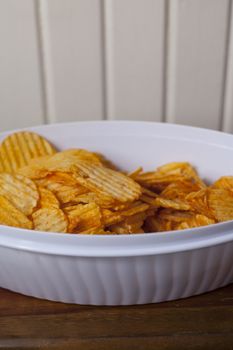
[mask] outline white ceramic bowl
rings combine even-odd
[[[114,236],[73,235],[38,232],[3,226],[0,226],[0,286],[24,294],[46,299],[71,303],[105,305],[122,305],[152,303],[181,298],[209,291],[233,282],[233,221],[205,227],[175,232]],[[195,165],[203,178],[213,181],[222,175],[233,174],[233,136],[209,130],[165,124],[140,122],[81,122],[83,123],[62,124],[30,128],[45,136],[61,149],[76,147],[102,152],[117,164],[130,171],[141,165],[147,170],[170,161],[188,161]],[[1,139],[7,134],[1,134]]]

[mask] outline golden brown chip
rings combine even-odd
[[[159,191],[163,190],[171,183],[187,180],[192,181],[198,183],[201,187],[205,187],[205,185],[198,175],[194,168],[188,163],[180,163],[174,162],[176,163],[169,163],[157,168],[157,170],[153,172],[142,173],[135,177],[135,180],[141,184],[146,187],[150,187]]]
[[[32,229],[33,226],[31,221],[28,219],[26,215],[25,215],[13,205],[12,204],[8,199],[3,196],[0,195],[0,224],[3,225],[12,226],[21,228]]]
[[[143,233],[144,231],[142,228],[142,226],[146,217],[146,213],[144,212],[140,212],[138,213],[133,215],[129,217],[123,218],[125,219],[117,224],[111,225],[109,228],[110,231],[119,234],[126,234],[139,233]]]
[[[102,227],[101,216],[100,208],[94,203],[84,205],[80,204],[64,208],[64,210],[67,215],[69,222],[69,229],[68,227],[69,232],[73,232],[77,233],[84,232],[87,230],[94,228],[100,228]]]
[[[189,204],[185,202],[178,199],[176,199],[172,200],[160,197],[156,197],[158,198],[154,199],[154,202],[156,206],[166,208],[170,208],[178,210],[190,210],[191,208]]]
[[[35,159],[30,161],[29,165],[19,169],[19,173],[23,175],[32,179],[40,179],[50,174],[55,172],[57,173],[61,172],[66,173],[72,173],[73,168],[78,161],[85,159],[85,162],[102,166],[101,162],[100,162],[96,156],[89,152],[84,150],[75,149],[69,149],[64,151],[57,153],[51,156],[47,156]]]
[[[41,208],[43,209],[39,209],[32,214],[32,217],[34,225],[34,229],[40,231],[64,233],[67,232],[68,223],[67,219],[65,215],[61,209],[51,208]]]
[[[138,167],[137,169],[129,173],[128,176],[134,179],[135,178],[140,174],[143,172],[143,168],[142,167]]]
[[[85,188],[77,183],[77,181],[73,178],[72,174],[62,173],[55,173],[38,180],[35,180],[37,184],[43,187],[48,189],[55,194],[55,195],[59,200],[62,204],[71,203],[77,203],[79,202],[75,199],[79,196],[83,194],[88,192],[88,189]]]
[[[145,212],[149,209],[149,205],[148,205],[139,201],[137,202],[131,203],[128,207],[123,210],[119,211],[114,211],[116,212],[107,209],[103,209],[102,212],[102,221],[104,225],[104,226],[108,226],[119,223],[120,222],[125,219],[125,218],[130,217],[136,214]]]
[[[204,215],[213,219],[215,218],[215,217],[212,210],[210,209],[208,201],[209,188],[205,189],[203,189],[197,192],[193,192],[189,194],[185,197],[185,200],[189,203],[192,210],[193,211],[200,214]]]
[[[203,187],[200,183],[188,180],[182,180],[184,181],[179,181],[174,183],[170,183],[161,193],[161,196],[165,198],[172,199],[181,199],[183,200],[186,196],[187,195],[192,192],[196,192],[202,189]]]
[[[203,215],[197,214],[191,218],[184,221],[177,225],[175,229],[177,230],[193,228],[197,227],[210,225],[215,223],[215,220],[211,219],[210,218]]]
[[[210,187],[222,189],[227,189],[233,191],[233,176],[224,176],[220,178]]]
[[[86,204],[94,202],[102,208],[110,208],[114,205],[115,201],[111,198],[92,192],[88,192],[77,196],[73,199],[73,203],[79,203]]]
[[[80,184],[85,187],[90,189],[90,190],[106,197],[112,198],[120,202],[126,202],[135,200],[140,197],[141,192],[141,188],[135,181],[123,174],[110,169],[105,167],[83,161],[78,161],[73,169],[74,169],[75,173],[75,177]]]
[[[0,147],[0,157],[1,171],[8,172],[15,172],[17,169],[27,165],[31,160],[31,159],[47,155],[51,155],[56,153],[56,149],[43,137],[35,133],[26,131],[17,132],[7,136],[3,141]]]
[[[31,180],[19,175],[13,175],[6,173],[0,173],[0,194],[7,198],[12,204],[27,216],[31,214],[33,210],[37,205],[39,198],[39,194],[35,183]]]
[[[58,208],[59,210],[60,204],[58,200],[54,194],[49,190],[45,188],[41,187],[38,188],[38,189],[40,196],[39,204],[41,208]]]
[[[208,193],[208,205],[214,216],[219,222],[224,221],[233,220],[233,194],[231,191],[223,189],[210,189]]]

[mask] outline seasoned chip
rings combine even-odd
[[[36,186],[33,181],[22,176],[18,175],[13,175],[6,173],[0,173],[0,194],[7,198],[13,205],[26,215],[30,215],[35,207],[36,207],[39,199],[39,194]]]
[[[71,203],[78,203],[77,198],[81,195],[88,192],[88,189],[85,188],[77,183],[77,181],[73,178],[72,174],[62,173],[55,173],[38,180],[35,180],[37,184],[43,187],[48,189],[55,194],[55,195],[59,200],[62,204]]]
[[[208,201],[209,188],[205,189],[203,189],[197,192],[193,192],[189,194],[185,197],[186,201],[190,204],[190,206],[194,212],[204,215],[213,219],[215,218],[215,217],[212,210],[210,209]]]
[[[138,182],[146,187],[150,187],[159,191],[163,190],[171,183],[188,180],[194,183],[198,183],[201,187],[205,187],[205,185],[198,175],[194,168],[188,163],[179,163],[169,163],[157,168],[157,170],[153,172],[142,173],[135,177]]]
[[[114,199],[92,192],[88,192],[77,196],[73,199],[73,203],[81,203],[86,204],[94,202],[95,203],[101,207],[104,208],[109,208],[113,206],[115,202]]]
[[[192,192],[196,192],[202,189],[203,187],[200,183],[191,181],[189,180],[182,180],[184,181],[180,181],[172,183],[171,183],[161,192],[161,196],[165,198],[172,199],[179,199],[183,200],[186,196],[187,195]]]
[[[55,149],[46,139],[36,133],[25,131],[14,133],[6,137],[3,141],[0,147],[0,157],[1,171],[10,172],[15,172],[17,169],[26,165],[30,162],[31,159],[47,155],[51,155],[57,152]]]
[[[40,196],[39,204],[41,208],[58,208],[59,210],[60,204],[58,200],[54,194],[49,190],[45,188],[41,187],[38,188]]]
[[[112,198],[120,202],[124,202],[136,200],[140,196],[141,192],[141,188],[135,181],[123,174],[110,169],[105,167],[83,161],[78,161],[73,169],[74,169],[75,173],[75,177],[80,184],[94,192],[96,192],[106,197]]]
[[[0,224],[3,225],[12,226],[21,228],[32,229],[33,226],[31,221],[19,210],[6,198],[5,197],[0,195]]]
[[[222,189],[227,189],[233,191],[233,176],[224,176],[220,178],[210,187]]]
[[[206,225],[214,224],[215,222],[215,220],[211,219],[210,218],[203,215],[197,214],[193,216],[193,217],[186,220],[180,223],[175,229],[178,230],[192,228],[203,226],[208,226]]]
[[[158,198],[154,199],[154,202],[156,206],[166,208],[170,208],[180,210],[190,210],[191,208],[189,204],[182,201],[178,199],[176,199],[172,200],[160,197],[156,197]]]
[[[114,233],[121,234],[122,234],[143,233],[144,231],[142,228],[142,226],[146,217],[146,213],[144,212],[140,212],[138,213],[126,218],[124,218],[124,220],[117,224],[111,225],[109,228],[110,231]]]
[[[233,194],[231,191],[223,189],[210,189],[208,193],[208,204],[210,209],[213,213],[214,217],[220,222],[224,221],[233,220]]]
[[[119,223],[120,222],[126,218],[134,215],[140,213],[142,213],[148,210],[149,206],[149,205],[146,204],[139,201],[131,204],[126,208],[124,210],[113,212],[115,211],[107,210],[108,209],[102,210],[102,219],[104,226],[108,226]]]
[[[34,224],[34,229],[39,231],[56,232],[67,232],[68,223],[67,219],[65,215],[61,209],[51,208],[42,208],[35,211],[32,215],[33,222]]]
[[[69,229],[68,227],[69,232],[73,232],[77,233],[84,232],[87,230],[94,228],[100,228],[102,227],[101,216],[100,208],[94,203],[84,205],[80,204],[64,208],[64,210],[67,215],[69,222]]]
[[[99,158],[87,151],[76,149],[78,150],[71,149],[70,149],[57,153],[51,156],[47,156],[36,159],[31,161],[28,166],[19,169],[19,173],[32,179],[39,179],[44,177],[54,172],[59,173],[57,172],[71,173],[74,166],[77,162],[84,159],[88,163],[94,164],[102,166],[101,162],[97,159]]]
[[[138,167],[137,169],[128,174],[128,176],[134,179],[135,178],[141,173],[142,173],[143,169],[142,167]]]

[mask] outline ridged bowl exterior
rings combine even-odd
[[[213,290],[233,282],[233,266],[232,262],[233,250],[233,242],[205,248],[174,253],[142,256],[104,258],[98,257],[76,257],[41,254],[7,248],[0,248],[0,279],[2,287],[27,295],[45,299],[72,303],[98,305],[123,305],[153,303],[183,298]]]
[[[18,292],[40,298],[71,303],[102,305],[122,305],[152,303],[182,298],[210,291],[233,282],[233,221],[206,227],[174,232],[128,235],[72,235],[40,232],[0,226],[0,286]],[[73,148],[84,148],[102,153],[123,169],[131,171],[142,165],[146,171],[170,161],[189,161],[197,168],[202,178],[212,181],[225,174],[233,174],[233,162],[229,161],[233,156],[233,136],[209,130],[156,123],[134,122],[85,122],[37,127],[31,129],[46,137],[60,149]],[[7,133],[0,134],[0,140],[4,138]]]

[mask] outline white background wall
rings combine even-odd
[[[80,120],[120,119],[166,121],[218,129],[233,132],[233,0],[0,0],[0,129],[2,130],[44,123]]]

